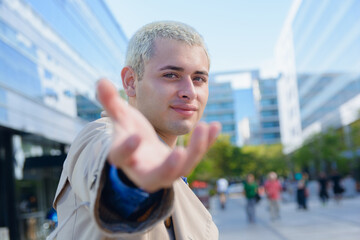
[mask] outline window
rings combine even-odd
[[[277,99],[273,98],[274,99],[262,99],[261,101],[261,105],[263,106],[267,106],[276,105],[277,103]]]
[[[261,116],[263,117],[278,116],[278,111],[276,110],[267,110],[265,111],[261,111]]]
[[[279,127],[279,122],[263,122],[262,125],[263,128],[268,128]]]
[[[280,138],[280,133],[265,133],[264,135],[263,133],[263,138],[267,140],[273,139],[277,139]]]

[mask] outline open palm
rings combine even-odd
[[[108,80],[100,80],[98,84],[98,95],[99,99],[106,111],[113,121],[114,125],[113,143],[108,158],[109,163],[123,170],[126,175],[139,187],[150,192],[171,186],[174,181],[179,177],[188,174],[197,164],[213,142],[214,142],[220,129],[220,123],[210,123],[212,124],[201,123],[197,125],[192,135],[189,146],[186,148],[178,147],[171,149],[160,140],[151,124],[139,111],[125,103],[119,96],[113,85]]]

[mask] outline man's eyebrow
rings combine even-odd
[[[179,71],[183,72],[184,70],[184,68],[171,65],[167,65],[163,67],[162,66],[159,70],[161,71],[166,70],[172,70]],[[195,71],[195,74],[205,75],[208,76],[208,72],[206,71]]]
[[[160,71],[165,70],[171,70],[180,71],[184,71],[184,68],[179,67],[171,65],[167,65],[167,66],[162,67],[159,69]]]
[[[208,72],[204,71],[196,71],[195,74],[205,75],[208,76]]]

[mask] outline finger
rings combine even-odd
[[[125,115],[126,117],[126,108],[127,106],[121,98],[120,98],[118,93],[115,87],[110,81],[105,79],[101,79],[97,84],[97,95],[100,102],[103,106],[108,115],[114,120],[116,121],[120,121]]]
[[[152,192],[157,190],[161,188],[166,188],[171,186],[174,181],[182,175],[182,169],[185,161],[186,155],[184,148],[178,147],[173,150],[164,163],[159,166],[152,174],[152,179],[147,181],[148,182],[144,185],[145,190]],[[158,182],[158,185],[153,184]]]
[[[110,164],[118,168],[121,168],[126,165],[129,166],[133,164],[133,160],[132,156],[135,151],[139,146],[141,141],[141,139],[138,135],[134,134],[119,143],[115,140],[113,144],[109,154],[108,161]]]
[[[208,141],[208,145],[207,149],[208,149],[213,145],[216,140],[217,137],[221,130],[221,124],[218,122],[211,122],[209,126]]]
[[[188,174],[199,162],[202,158],[208,148],[209,128],[208,124],[203,123],[199,123],[196,127],[192,134],[191,139],[186,152],[187,152],[187,156],[186,163],[184,166],[183,172],[184,174]]]

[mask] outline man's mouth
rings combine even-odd
[[[198,109],[196,106],[188,104],[174,104],[176,105],[171,105],[171,108],[178,113],[184,116],[188,116],[189,117],[193,115]]]

